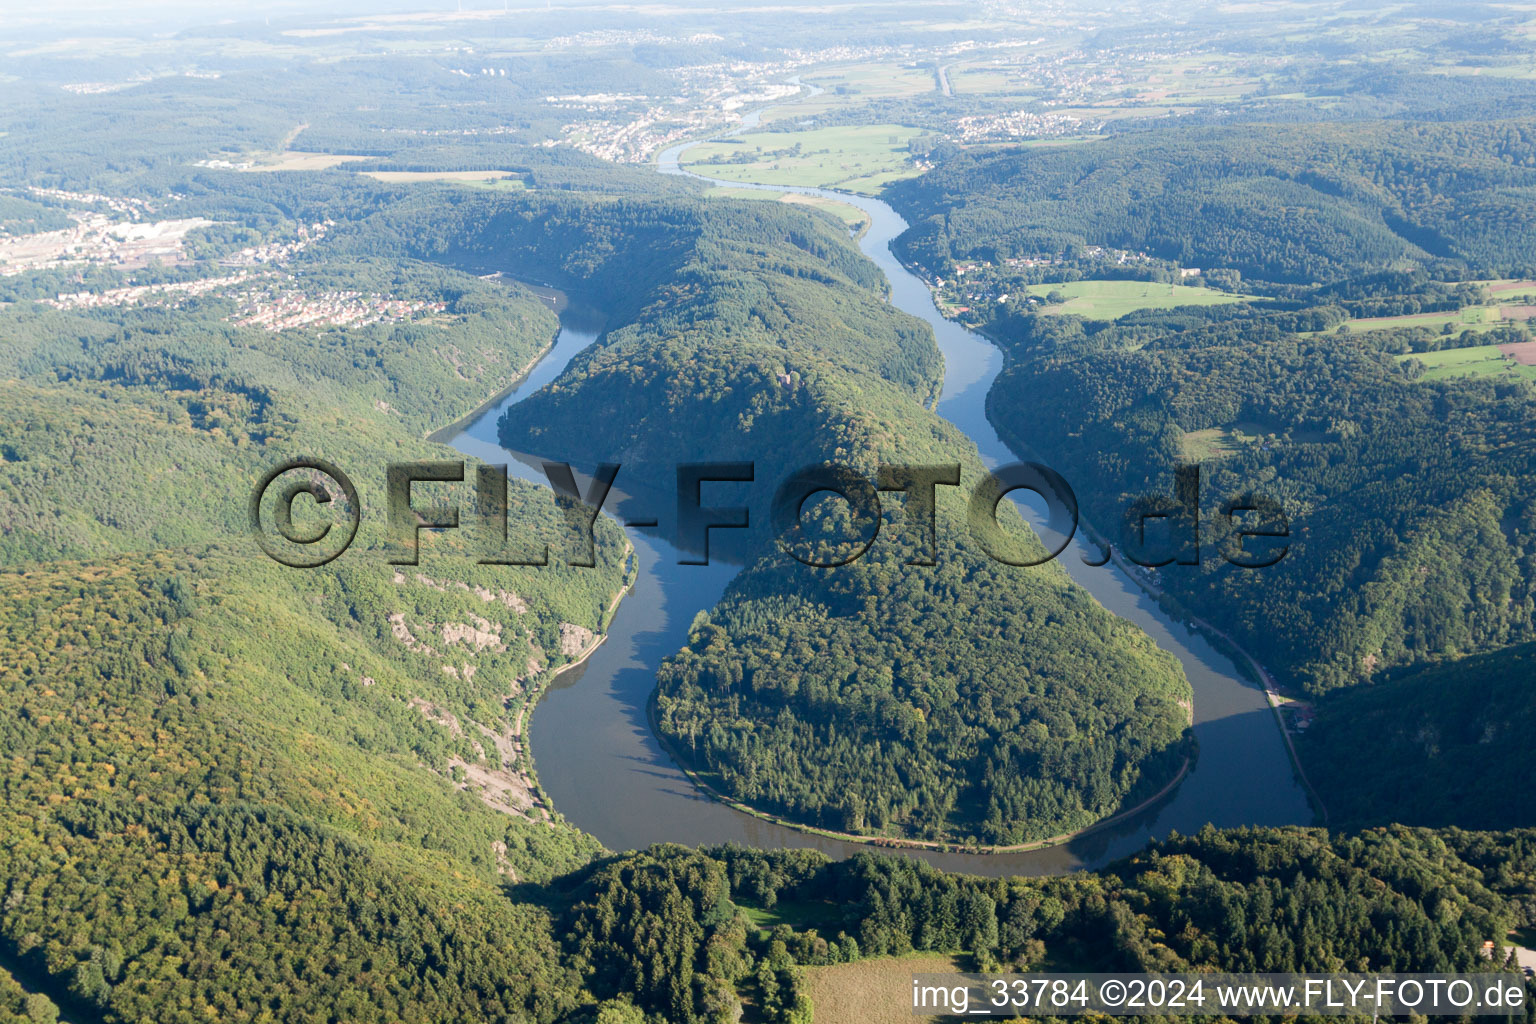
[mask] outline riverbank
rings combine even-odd
[[[544,811],[547,819],[559,819],[564,817],[539,779],[528,735],[533,713],[540,701],[563,675],[589,662],[608,639],[609,628],[623,598],[633,590],[639,575],[634,544],[625,535],[623,556],[624,567],[620,585],[598,618],[594,639],[576,658],[548,672],[536,675],[513,715],[507,736],[516,743],[516,762],[506,766],[516,771],[538,807]],[[461,454],[487,462],[501,462],[496,453],[506,454],[498,445],[493,451],[467,452],[455,445],[475,424],[492,415],[521,389],[528,385],[544,362],[559,346],[566,327],[563,319],[561,326],[546,345],[519,370],[512,381],[478,404],[473,411],[428,434],[427,441],[457,448]],[[556,312],[563,315],[571,306],[570,296],[549,286],[516,281],[548,301]],[[509,467],[521,466],[508,460]]]
[[[812,826],[765,812],[722,793],[705,779],[681,754],[661,731],[657,717],[657,698],[660,690],[653,690],[646,707],[648,723],[658,742],[686,777],[701,791],[716,801],[759,820],[808,835],[887,850],[923,850],[945,853],[974,854],[991,856],[1034,852],[1061,846],[1124,822],[1155,805],[1175,790],[1192,768],[1195,758],[1186,755],[1174,777],[1154,794],[1132,806],[1080,829],[1021,844],[1001,845],[933,841],[848,833]]]
[[[598,838],[609,850],[639,849],[662,841],[698,846],[734,843],[761,849],[814,848],[839,859],[875,849],[918,858],[946,870],[996,876],[1059,874],[1112,862],[1175,830],[1190,834],[1208,823],[1220,826],[1305,824],[1312,816],[1284,745],[1274,737],[1272,713],[1260,706],[1261,694],[1238,665],[1154,601],[1142,587],[1113,568],[1088,570],[1075,563],[1098,559],[1084,538],[1074,542],[1063,564],[1104,607],[1142,628],[1184,665],[1193,689],[1198,757],[1186,763],[1146,800],[1068,834],[981,850],[952,842],[907,841],[805,828],[726,800],[663,745],[651,720],[657,666],[685,645],[692,616],[717,604],[736,568],[681,566],[679,552],[657,531],[630,534],[639,556],[633,594],[573,683],[545,685],[536,704],[538,729],[530,708],[520,716],[529,752],[544,776],[539,789],[564,820]],[[840,196],[872,218],[859,247],[885,274],[884,295],[896,308],[930,323],[945,359],[945,377],[936,411],[972,438],[992,465],[1017,460],[984,416],[983,400],[1003,360],[996,346],[937,315],[928,288],[892,258],[887,245],[906,225],[887,205],[866,197]],[[562,335],[525,384],[488,408],[452,443],[464,456],[491,462],[506,461],[494,424],[503,409],[537,392],[599,335],[599,325],[562,316]],[[614,509],[650,518],[654,495],[616,495]],[[509,471],[535,483],[545,483],[534,467],[513,461]]]
[[[453,438],[461,434],[488,412],[521,387],[543,359],[553,350],[559,333],[558,329],[550,341],[519,370],[511,381],[486,400],[480,403],[470,412],[446,426],[429,432],[424,439],[432,443],[450,445]]]
[[[624,557],[626,564],[623,580],[599,620],[597,634],[592,642],[576,659],[558,667],[541,680],[537,688],[528,691],[511,725],[510,735],[517,741],[519,756],[518,770],[524,775],[532,792],[549,815],[557,821],[563,817],[540,782],[527,733],[531,726],[531,718],[539,702],[561,676],[585,664],[602,646],[608,638],[608,628],[623,598],[633,590],[638,577],[638,565],[633,544],[626,539]]]
[[[1168,616],[1184,623],[1232,661],[1264,695],[1266,707],[1270,713],[1287,754],[1292,775],[1305,794],[1316,824],[1328,825],[1327,807],[1310,781],[1281,713],[1278,685],[1272,674],[1230,634],[1193,612],[1146,577],[1141,568],[1131,564],[1079,510],[1077,522],[1082,532],[1107,558],[1097,565],[1113,564],[1131,584],[1140,590]],[[985,421],[1007,450],[1016,457],[1045,461],[1043,456],[1016,434],[1005,430],[991,415],[993,393],[990,387],[983,399]],[[983,339],[1001,354],[1005,369],[1008,361],[1007,348],[984,327],[967,325],[945,318],[934,301],[935,314],[960,329]],[[903,261],[891,249],[891,256],[913,279],[922,283],[932,300],[931,286],[917,268]]]
[[[1305,792],[1316,818],[1316,823],[1326,827],[1329,821],[1326,806],[1310,781],[1281,714],[1277,682],[1269,671],[1228,633],[1193,612],[1148,579],[1131,563],[1085,518],[1079,514],[1078,525],[1100,550],[1108,552],[1110,561],[1136,586],[1170,615],[1188,623],[1218,649],[1246,668],[1251,679],[1264,692],[1266,705],[1272,713],[1290,760],[1293,773]],[[991,418],[989,404],[987,420],[1010,449],[1033,458],[1042,457]],[[967,328],[991,341],[991,336],[981,329]]]

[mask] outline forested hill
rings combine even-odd
[[[353,261],[316,258],[208,294],[65,311],[23,301],[0,315],[0,648],[0,754],[3,758],[0,947],[25,981],[93,1020],[317,1019],[339,1013],[352,1020],[550,1020],[576,1004],[545,910],[505,899],[505,883],[548,878],[588,861],[599,844],[556,819],[532,774],[522,723],[543,683],[596,638],[623,577],[624,541],[612,524],[600,523],[595,569],[482,567],[449,537],[426,540],[419,568],[390,566],[384,527],[384,463],[459,458],[422,438],[505,386],[553,337],[555,317],[528,291],[409,261]],[[264,470],[299,455],[327,458],[354,478],[364,507],[357,544],[325,569],[299,570],[272,563],[250,539],[246,500]],[[243,290],[261,292],[263,308],[317,308],[373,293],[412,313],[351,325],[267,329],[248,320]],[[559,541],[563,521],[545,491],[519,483],[510,489],[509,531]],[[49,1004],[1,986],[0,1012],[48,1012]]]
[[[1505,966],[1508,931],[1533,917],[1533,837],[1529,830],[1505,834],[1394,829],[1347,837],[1300,829],[1205,830],[1193,837],[1176,836],[1102,872],[1050,879],[979,879],[943,874],[921,863],[866,855],[832,863],[816,852],[660,847],[604,862],[559,883],[571,909],[564,919],[568,947],[597,997],[626,998],[686,1024],[731,1020],[734,990],[749,993],[772,1010],[770,1020],[805,1023],[817,1010],[806,998],[799,965],[826,965],[921,951],[957,952],[963,968],[982,971],[1515,971]],[[634,934],[650,939],[643,953],[630,944]],[[1493,962],[1482,953],[1487,941],[1497,943]]]
[[[1313,782],[1327,793],[1331,820],[1356,827],[1392,822],[1431,826],[1455,824],[1473,828],[1504,828],[1531,820],[1536,811],[1536,793],[1528,783],[1533,716],[1531,693],[1536,683],[1536,645],[1526,644],[1394,675],[1372,686],[1352,688],[1323,700],[1318,719],[1298,742]]]
[[[1159,123],[1155,131],[1129,132],[1082,143],[963,154],[921,177],[893,184],[885,194],[913,225],[897,244],[902,257],[944,277],[956,260],[1050,257],[1092,245],[1134,250],[1192,267],[1230,269],[1258,281],[1309,285],[1410,263],[1460,265],[1465,276],[1521,275],[1536,267],[1536,218],[1530,198],[1536,188],[1536,134],[1528,120],[1418,124],[1371,122],[1180,128]]]
[[[1117,136],[1074,146],[975,154],[893,189],[893,198],[920,218],[900,244],[934,275],[953,275],[955,257],[980,259],[1005,293],[1018,275],[1168,278],[1180,264],[1208,284],[1267,292],[1267,303],[1139,311],[1092,319],[1041,313],[1039,304],[993,300],[975,311],[1010,357],[989,398],[989,414],[1016,449],[1044,455],[1086,495],[1091,519],[1111,530],[1137,495],[1169,493],[1175,465],[1203,462],[1208,542],[1202,571],[1170,567],[1158,584],[1248,646],[1287,684],[1320,690],[1359,681],[1396,666],[1487,649],[1531,638],[1530,384],[1496,347],[1530,339],[1518,316],[1479,280],[1531,269],[1528,190],[1536,184],[1536,136],[1525,121],[1407,124],[1394,122],[1187,129]],[[1232,532],[1216,506],[1249,490],[1265,492],[1285,505],[1294,538],[1284,562],[1261,573],[1233,570],[1217,550]],[[1464,349],[1491,353],[1488,374],[1431,373],[1409,356]],[[1105,256],[1084,258],[1087,244],[1126,247],[1121,267]]]
[[[243,496],[267,465],[298,454],[317,454],[381,482],[385,452],[411,450],[420,437],[463,416],[512,380],[553,339],[557,320],[534,295],[440,267],[401,261],[314,260],[287,276],[262,276],[214,294],[189,298],[170,309],[152,302],[89,310],[57,310],[24,301],[4,311],[0,344],[0,387],[13,414],[0,423],[0,564],[35,558],[76,557],[233,537],[245,529]],[[342,291],[387,293],[400,303],[423,303],[422,315],[345,330],[272,331],[243,324],[241,290],[270,307],[281,301],[321,303]]]
[[[965,535],[958,488],[941,491],[940,569],[905,566],[913,538],[894,526],[857,566],[829,572],[760,552],[688,650],[662,672],[657,722],[677,750],[726,794],[801,823],[868,834],[1010,843],[1081,828],[1162,788],[1187,756],[1188,689],[1176,662],[1078,591],[1057,568],[996,567]],[[754,521],[765,522],[773,491],[792,470],[827,461],[851,464],[872,480],[879,462],[960,463],[967,492],[981,477],[971,443],[923,407],[936,390],[942,364],[929,330],[885,304],[880,276],[829,217],[761,203],[584,202],[535,198],[464,200],[426,228],[410,206],[384,212],[357,228],[358,242],[395,239],[409,253],[552,279],[602,303],[611,315],[603,338],[544,391],[512,407],[499,426],[504,446],[585,465],[620,460],[629,478],[671,497],[676,463],[711,460],[755,462]],[[769,650],[793,663],[769,672]]]
[[[420,434],[495,389],[547,342],[554,322],[527,293],[414,262],[351,262],[335,252],[295,268],[326,290],[344,281],[443,303],[406,322],[300,332],[241,326],[229,295],[185,300],[174,319],[152,305],[66,312],[24,303],[3,310],[3,372],[16,414],[0,425],[7,568],[0,575],[0,640],[12,654],[0,678],[3,753],[0,948],[33,995],[0,974],[0,1020],[46,1018],[56,1002],[75,1020],[473,1021],[578,1024],[727,1024],[747,999],[766,1024],[806,1024],[805,966],[919,949],[962,952],[977,966],[1282,969],[1479,967],[1472,949],[1534,919],[1528,836],[1404,831],[1337,839],[1302,830],[1214,833],[1173,841],[1105,873],[1052,880],[964,879],[899,859],[667,848],[609,857],[543,806],[518,724],[549,670],[572,658],[567,625],[598,631],[620,575],[622,538],[600,524],[598,570],[488,570],[461,557],[446,536],[426,540],[420,567],[388,567],[374,514],[355,549],[326,569],[304,573],[269,563],[248,543],[238,511],[257,472],[295,452],[321,453],[355,472],[372,511],[383,459],[450,457]],[[819,576],[774,557],[755,562],[669,670],[663,696],[671,741],[698,745],[698,767],[767,807],[844,826],[1004,838],[1105,813],[1175,766],[1188,684],[1151,643],[1051,574],[1021,575],[956,553],[950,507],[934,572],[901,567],[911,537],[845,575]],[[886,452],[959,461],[973,480],[974,456],[921,406],[923,375],[901,384],[858,366],[853,328],[829,341],[779,336],[788,359],[817,360],[850,409],[875,392],[881,416],[844,426],[855,462]],[[604,341],[640,362],[664,324],[697,320],[699,339],[728,350],[694,293],[658,291]],[[786,251],[762,288],[842,289],[849,308],[876,318],[882,306],[857,267]],[[543,533],[558,516],[541,492],[513,487],[512,529]],[[931,366],[931,341],[897,323],[867,358],[894,369],[904,345],[922,342],[910,366]],[[755,432],[718,417],[725,439],[775,472],[790,459]],[[786,755],[782,775],[743,773],[741,753]],[[921,779],[914,805],[890,798],[893,778]],[[800,254],[824,237],[821,221],[806,220]],[[1083,781],[1080,790],[1049,786],[1061,772]]]
[[[578,358],[572,369],[606,365],[637,328],[624,328],[637,319],[677,335],[678,352],[707,359],[711,335],[694,326],[731,330],[740,347],[773,349],[781,361],[800,350],[845,369],[873,370],[883,379],[924,396],[935,390],[942,371],[937,351],[923,339],[921,322],[889,313],[874,292],[881,282],[878,270],[845,241],[846,230],[834,219],[773,204],[622,200],[603,202],[557,197],[497,197],[461,191],[446,191],[389,204],[375,215],[339,230],[334,243],[337,252],[386,252],[508,274],[565,288],[606,313],[611,327],[598,347]],[[537,395],[528,422],[544,422],[562,413],[563,405]],[[628,446],[618,446],[611,454],[629,454]]]
[[[1172,495],[1176,467],[1201,467],[1200,564],[1166,565],[1151,576],[1156,589],[1236,640],[1286,687],[1311,696],[1363,683],[1371,690],[1324,701],[1303,749],[1328,808],[1343,822],[1502,825],[1522,821],[1479,795],[1471,776],[1529,768],[1530,756],[1481,713],[1520,700],[1512,678],[1474,696],[1483,678],[1524,664],[1515,654],[1417,670],[1530,642],[1536,635],[1536,462],[1536,389],[1516,354],[1532,339],[1525,308],[1510,298],[1531,289],[1536,137],[1527,121],[1200,127],[1125,134],[1071,146],[970,154],[891,191],[915,222],[901,242],[906,255],[971,298],[965,313],[1003,347],[1008,362],[988,398],[988,415],[1015,452],[1041,457],[1070,480],[1090,521],[1126,547],[1125,517],[1142,495]],[[1238,527],[1224,507],[1255,494],[1283,507],[1290,532],[1280,564],[1252,570],[1232,566]],[[1045,289],[1121,284],[1133,277],[1148,309],[1062,307]],[[1231,301],[1234,291],[1259,292],[1259,301]],[[1437,722],[1438,702],[1460,708]],[[1181,275],[1202,288],[1176,291]]]
[[[1135,314],[1115,323],[1085,322],[1073,317],[1009,316],[996,322],[1011,359],[989,396],[989,414],[1009,442],[1045,457],[1083,496],[1089,518],[1117,537],[1121,518],[1140,494],[1172,494],[1173,467],[1199,462],[1202,470],[1202,565],[1160,569],[1157,584],[1240,640],[1285,683],[1318,692],[1363,681],[1395,667],[1515,643],[1532,636],[1532,462],[1533,410],[1531,385],[1516,375],[1422,380],[1418,362],[1397,359],[1399,347],[1441,341],[1410,329],[1358,334],[1297,334],[1308,314]],[[1222,514],[1223,504],[1251,492],[1282,502],[1289,520],[1288,552],[1278,565],[1248,571],[1227,563],[1235,523]]]

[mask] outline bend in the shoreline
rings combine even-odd
[[[1080,829],[1021,844],[1005,845],[922,840],[848,833],[817,827],[766,812],[722,793],[689,764],[660,729],[657,717],[658,688],[652,690],[646,705],[648,725],[659,744],[685,776],[702,792],[715,801],[754,818],[804,834],[886,850],[916,850],[984,856],[1028,853],[1066,845],[1076,840],[1122,823],[1153,806],[1171,794],[1185,778],[1194,764],[1194,756],[1186,756],[1174,777],[1155,793],[1130,808],[1126,808]]]

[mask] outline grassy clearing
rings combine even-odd
[[[471,180],[462,183],[471,187],[502,191],[517,191],[524,190],[529,187],[526,181],[520,177],[510,176],[487,180]]]
[[[1330,435],[1324,431],[1302,429],[1287,425],[1267,424],[1249,420],[1241,420],[1227,426],[1200,430],[1185,433],[1182,439],[1182,452],[1189,461],[1208,462],[1232,455],[1246,446],[1257,444],[1267,449],[1276,445],[1297,444],[1321,444],[1330,441]]]
[[[492,187],[518,189],[526,187],[525,183],[516,172],[504,170],[422,172],[400,171],[361,171],[361,175],[386,183],[453,182]],[[366,156],[347,154],[333,154],[292,150],[286,150],[280,153],[260,154],[253,157],[252,165],[244,170],[251,172],[313,171],[328,170],[349,162],[370,160]]]
[[[1208,462],[1235,453],[1239,448],[1240,442],[1249,439],[1234,428],[1210,428],[1184,433],[1182,445],[1184,457],[1191,462]]]
[[[915,1016],[912,1011],[912,976],[917,973],[936,974],[958,974],[963,970],[956,956],[941,954],[916,954],[911,956],[878,958],[856,963],[807,968],[805,974],[816,1024],[916,1024],[953,1018]]]
[[[871,195],[889,182],[921,173],[908,161],[907,144],[920,131],[901,125],[866,126],[825,128],[789,133],[753,133],[697,146],[686,154],[683,165],[694,171],[722,179],[797,186],[834,187]]]
[[[739,908],[747,919],[760,929],[770,930],[781,923],[800,931],[815,929],[825,937],[835,935],[838,924],[846,908],[827,901],[815,901],[795,903],[781,903],[770,909],[765,909],[739,904]]]
[[[1059,292],[1067,297],[1067,302],[1044,307],[1041,312],[1049,314],[1077,314],[1089,319],[1112,320],[1141,309],[1168,309],[1187,305],[1210,306],[1257,300],[1250,296],[1233,294],[1200,287],[1136,281],[1103,281],[1087,280],[1067,283],[1032,285],[1027,288],[1031,295],[1043,298],[1053,292]]]
[[[350,161],[370,159],[368,157],[349,154],[333,154],[293,150],[286,150],[279,153],[259,155],[254,158],[253,165],[246,170],[253,172],[308,171],[325,170]]]
[[[1501,314],[1501,305],[1468,306],[1462,310],[1415,314],[1392,317],[1365,318],[1347,321],[1351,331],[1364,331],[1418,327],[1441,329],[1447,324],[1452,325],[1453,332],[1458,334],[1465,330],[1488,330],[1505,322]]]
[[[400,171],[365,171],[364,175],[385,183],[446,182],[495,183],[506,183],[506,187],[520,188],[525,186],[522,180],[515,172],[503,170],[414,172]]]
[[[1432,352],[1398,355],[1398,361],[1416,360],[1426,367],[1422,380],[1441,380],[1454,378],[1484,376],[1516,376],[1536,381],[1536,366],[1521,365],[1494,345],[1486,345],[1465,348],[1449,349]]]
[[[717,186],[706,191],[706,197],[775,201],[806,206],[833,214],[851,229],[861,229],[868,224],[868,217],[860,210],[852,205],[818,196],[811,196],[758,189]]]
[[[769,120],[779,120],[811,118],[830,110],[845,107],[850,103],[880,99],[909,97],[937,91],[937,81],[932,69],[911,67],[895,62],[883,62],[853,65],[816,72],[806,77],[806,81],[823,89],[822,94],[793,100],[768,111],[764,117]]]

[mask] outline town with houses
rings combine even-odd
[[[1090,135],[1101,132],[1108,121],[1084,116],[1081,107],[1125,90],[1129,73],[1106,60],[1085,63],[1082,54],[1040,52],[1040,38],[1012,40],[963,40],[922,51],[909,45],[875,46],[842,45],[781,51],[780,59],[764,61],[727,60],[674,69],[680,85],[671,97],[620,91],[574,91],[544,96],[546,106],[575,115],[544,146],[569,145],[612,162],[643,163],[676,142],[740,126],[747,111],[821,91],[798,77],[808,71],[890,64],[935,76],[936,87],[949,96],[955,71],[965,65],[998,70],[1038,100],[1034,104],[954,116],[940,133],[963,145]],[[59,309],[84,309],[135,304],[176,305],[196,296],[222,294],[236,302],[235,323],[275,331],[397,322],[443,310],[444,305],[355,292],[306,293],[291,276],[276,270],[325,235],[329,223],[298,226],[292,238],[265,241],[222,254],[215,262],[219,272],[193,280],[150,282],[62,293],[42,301]],[[189,243],[214,222],[196,218],[156,219],[157,203],[142,199],[31,188],[34,197],[62,208],[75,223],[66,229],[9,235],[0,230],[0,278],[72,266],[103,266],[124,270],[190,267]],[[940,300],[962,314],[978,303],[1044,302],[1018,289],[1017,272],[1088,262],[1124,267],[1154,261],[1144,253],[1093,248],[1080,252],[958,264],[949,279],[930,282]],[[719,37],[669,37],[652,32],[589,32],[548,41],[548,49],[707,43]],[[469,136],[516,134],[516,127],[491,125],[456,128],[393,127],[379,130],[412,135]],[[508,69],[466,47],[459,51],[468,61],[446,71],[467,78],[506,78]],[[257,170],[255,160],[219,157],[198,162],[215,169]],[[1175,54],[1138,54],[1139,59],[1168,59]],[[1071,112],[1046,108],[1076,106]],[[1200,271],[1182,269],[1185,278]]]
[[[567,144],[613,162],[644,163],[675,142],[739,126],[742,111],[794,97],[809,88],[800,84],[798,75],[812,68],[894,62],[933,74],[941,91],[952,96],[949,62],[982,47],[977,41],[965,41],[924,53],[910,46],[878,47],[839,46],[811,51],[785,51],[785,59],[768,62],[725,62],[677,70],[685,84],[676,96],[665,98],[616,93],[573,94],[545,97],[548,104],[600,117],[564,124],[559,140],[547,140],[546,145]],[[1019,90],[1037,96],[1039,108],[1077,107],[1097,103],[1133,89],[1131,76],[1108,59],[1099,65],[1085,64],[1083,53],[1036,55],[1031,51],[1041,39],[991,42],[987,49],[1007,49],[1009,54],[992,62],[1017,79]],[[963,115],[948,122],[944,131],[962,144],[1092,135],[1102,131],[1108,121],[1055,112],[1021,109]],[[1141,60],[1173,60],[1179,54],[1138,54]],[[624,38],[610,41],[635,44],[644,40]],[[1135,100],[1156,101],[1153,94]],[[481,69],[494,77],[498,69]]]
[[[961,144],[1070,136],[1096,133],[1103,130],[1103,122],[1091,124],[1071,115],[1059,114],[1037,114],[1022,109],[1007,113],[960,117],[954,124],[954,138]]]
[[[76,225],[65,229],[18,236],[0,236],[0,276],[11,276],[41,269],[82,264],[104,264],[126,269],[143,268],[154,261],[171,267],[184,261],[184,238],[193,229],[212,226],[213,222],[199,218],[159,221],[121,221],[101,213],[71,213]]]
[[[282,275],[276,283],[260,287],[249,287],[229,294],[239,305],[238,313],[230,319],[238,326],[260,328],[273,332],[329,327],[356,328],[384,322],[399,323],[427,314],[445,312],[447,303],[439,301],[405,300],[378,293],[366,294],[355,291],[330,291],[319,294],[310,294],[297,287],[292,275]]]
[[[275,270],[325,236],[333,221],[298,226],[291,238],[266,241],[229,252],[217,260],[218,268],[232,272],[180,281],[157,281],[102,289],[65,292],[38,301],[59,310],[83,310],[137,305],[176,308],[192,297],[224,295],[237,305],[229,320],[239,326],[260,328],[271,332],[403,322],[446,310],[445,303],[350,291],[306,292],[293,274]],[[93,207],[93,211],[68,210],[75,223],[71,228],[20,235],[0,235],[0,277],[58,268],[97,266],[129,271],[155,264],[168,268],[192,264],[186,249],[187,236],[196,229],[214,226],[215,222],[199,218],[147,220],[157,207],[146,200],[33,188],[38,198]]]
[[[937,277],[928,282],[936,299],[956,314],[970,313],[974,307],[965,304],[995,303],[1003,306],[1012,301],[1020,301],[1034,307],[1046,301],[1039,296],[1019,295],[1016,300],[1006,280],[1009,271],[1026,271],[1052,267],[1065,268],[1085,263],[1118,267],[1147,267],[1163,262],[1143,252],[1092,245],[1063,254],[1005,258],[997,262],[975,260],[956,262],[949,278]],[[1200,276],[1200,268],[1177,268],[1175,272],[1182,281]]]

